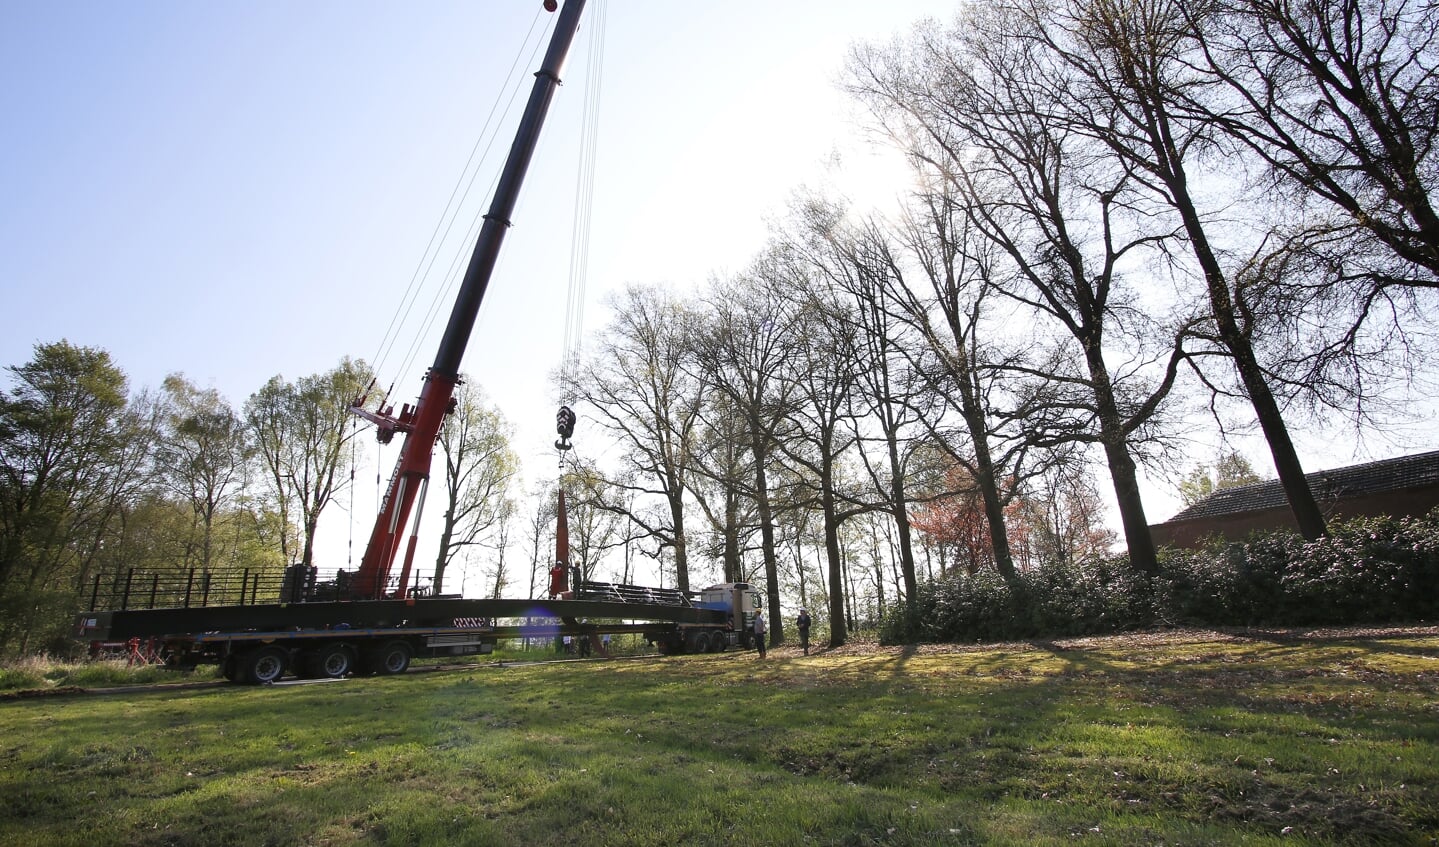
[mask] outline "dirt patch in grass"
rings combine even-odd
[[[80,686],[60,686],[52,688],[27,689],[5,692],[0,692],[0,701],[9,701],[54,696],[65,696],[84,693],[85,689]]]
[[[1404,799],[1393,791],[1384,796],[1362,796],[1340,795],[1311,788],[1298,789],[1256,782],[1236,798],[1213,794],[1207,800],[1206,815],[1215,820],[1245,824],[1263,831],[1329,839],[1350,844],[1402,844],[1415,822],[1404,820],[1393,811]]]

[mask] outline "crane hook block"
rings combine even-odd
[[[556,448],[562,452],[571,449],[571,445],[568,443],[573,434],[576,423],[576,416],[572,409],[567,406],[561,406],[556,416],[556,430],[560,437],[555,443]]]

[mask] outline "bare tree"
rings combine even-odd
[[[1439,173],[1434,147],[1439,116],[1439,6],[1410,0],[1226,0],[1183,8],[1197,66],[1215,83],[1180,103],[1199,120],[1222,131],[1257,162],[1245,188],[1273,203],[1271,231],[1244,272],[1256,341],[1276,390],[1321,415],[1335,410],[1363,423],[1406,400],[1395,394],[1434,353],[1428,336],[1439,288],[1439,220],[1433,197]]]
[[[345,357],[335,369],[287,383],[280,375],[272,378],[245,403],[245,420],[254,435],[258,453],[276,508],[285,524],[298,520],[301,535],[299,552],[291,548],[287,533],[281,538],[286,559],[307,566],[313,565],[314,539],[321,513],[349,481],[350,454],[348,448],[357,431],[348,407],[372,379],[366,363]]]
[[[705,299],[706,319],[695,336],[696,365],[710,376],[716,391],[724,393],[743,429],[744,442],[752,457],[753,480],[747,493],[756,505],[769,606],[777,609],[780,599],[775,533],[775,514],[771,497],[770,464],[784,435],[793,401],[792,390],[780,376],[789,372],[789,361],[794,355],[792,340],[802,321],[801,311],[765,282],[775,276],[764,272],[765,264],[774,260],[772,256],[760,256],[750,274],[732,280],[715,282]],[[774,619],[768,629],[772,643],[783,642],[783,620]]]
[[[1005,403],[1001,380],[1005,355],[988,341],[986,316],[988,312],[987,260],[955,206],[933,194],[921,195],[893,238],[873,220],[844,237],[846,261],[866,283],[877,287],[871,302],[885,304],[881,313],[872,312],[868,322],[893,321],[907,326],[918,341],[895,348],[920,386],[907,391],[903,403],[918,412],[914,419],[925,430],[920,443],[940,448],[966,469],[965,479],[977,490],[982,502],[994,567],[1009,580],[1015,577],[1003,508],[1025,472],[1028,445],[1013,431],[1003,432],[1005,415],[996,410]]]
[[[947,31],[917,29],[911,52],[856,52],[855,88],[909,145],[910,155],[943,182],[944,190],[927,197],[932,221],[945,214],[998,248],[1001,261],[987,260],[986,281],[1034,315],[1044,318],[1068,339],[1038,367],[1023,368],[1036,383],[1023,410],[1032,444],[1053,449],[1075,441],[1097,443],[1104,449],[1133,566],[1151,574],[1159,569],[1143,506],[1131,444],[1145,436],[1175,382],[1184,355],[1185,320],[1165,328],[1149,317],[1157,308],[1154,279],[1146,279],[1149,297],[1125,283],[1120,267],[1176,238],[1172,227],[1158,224],[1134,188],[1134,164],[1112,158],[1100,144],[1074,129],[1044,68],[1043,50],[1008,28],[1012,21],[1003,14],[977,10]],[[1115,352],[1124,350],[1122,362],[1112,362]]]
[[[1210,79],[1195,69],[1182,0],[1064,0],[1058,4],[1014,0],[1001,4],[1002,35],[1038,45],[1051,61],[1042,78],[1058,96],[1052,101],[1072,130],[1102,143],[1150,198],[1158,198],[1177,219],[1208,302],[1208,336],[1231,364],[1265,437],[1300,532],[1310,539],[1326,534],[1325,521],[1311,491],[1265,368],[1256,353],[1254,307],[1242,273],[1226,270],[1225,253],[1210,235],[1217,225],[1196,188],[1193,173],[1201,156],[1215,151],[1208,123],[1194,117],[1189,103],[1201,96]]]
[[[485,540],[487,534],[503,523],[513,508],[510,498],[510,487],[519,469],[518,458],[510,447],[512,430],[498,410],[488,404],[483,389],[465,380],[457,392],[455,409],[445,420],[438,440],[445,460],[444,491],[446,504],[432,590],[442,594],[445,574],[458,555]]]
[[[883,258],[893,255],[882,228],[872,223],[858,228],[848,225],[842,204],[813,197],[800,212],[803,225],[798,244],[837,296],[846,299],[850,307],[832,312],[835,319],[854,325],[855,390],[850,397],[858,440],[855,451],[895,527],[897,558],[905,601],[913,619],[918,590],[910,523],[906,460],[911,439],[921,427],[920,420],[930,409],[907,348],[921,342],[906,321],[895,313],[901,310],[890,291],[892,263]],[[878,459],[872,458],[868,443],[876,441],[883,455]]]
[[[214,389],[200,390],[179,373],[168,375],[163,383],[163,409],[156,464],[160,480],[190,507],[199,528],[199,566],[208,571],[214,560],[216,521],[242,492],[251,452],[248,431],[229,403]]]
[[[1106,525],[1101,498],[1083,462],[1059,462],[1049,466],[1043,475],[1031,479],[1026,492],[1015,502],[1031,565],[1050,563],[1071,565],[1088,558],[1107,556],[1117,537]]]
[[[511,579],[508,567],[508,559],[510,535],[518,507],[514,500],[507,498],[504,502],[497,520],[493,528],[493,540],[492,547],[495,557],[493,572],[492,590],[488,596],[497,599],[505,597],[505,590]]]
[[[543,595],[548,587],[549,568],[554,564],[553,557],[555,546],[551,533],[556,519],[558,499],[556,484],[541,485],[529,498],[535,507],[527,514],[525,526],[526,541],[530,551],[529,562],[529,587],[527,598],[533,598]]]
[[[1220,105],[1198,96],[1184,102],[1260,156],[1282,188],[1328,205],[1336,213],[1308,226],[1311,244],[1356,247],[1355,241],[1341,236],[1363,232],[1384,246],[1403,266],[1370,266],[1364,276],[1377,290],[1391,284],[1439,287],[1439,213],[1432,201],[1439,170],[1435,145],[1439,125],[1439,7],[1429,0],[1223,0],[1196,6],[1179,4],[1186,24],[1197,39],[1203,68],[1230,93]],[[1346,258],[1336,252],[1331,257],[1349,268],[1361,267],[1368,250]]]
[[[752,454],[746,447],[745,426],[729,397],[722,392],[713,392],[701,406],[699,421],[693,436],[686,479],[687,490],[705,518],[711,537],[715,539],[706,552],[721,563],[722,582],[745,582],[741,556],[755,528],[756,508],[748,493],[755,476]]]
[[[686,362],[690,352],[687,337],[692,321],[685,306],[670,294],[658,288],[629,287],[611,300],[612,322],[600,333],[578,375],[567,379],[567,388],[594,411],[601,425],[622,444],[624,469],[610,481],[611,485],[634,479],[632,494],[663,499],[663,519],[655,522],[645,510],[628,510],[627,517],[647,536],[673,552],[677,586],[682,591],[690,590],[689,546],[685,512],[686,479],[694,435],[706,386],[704,375]]]
[[[579,581],[595,580],[600,562],[609,551],[624,544],[628,536],[622,532],[620,524],[624,509],[617,505],[625,488],[613,486],[593,465],[576,462],[571,464],[563,474],[559,484],[567,493],[567,523],[569,531],[570,566],[578,569]]]
[[[830,609],[830,647],[846,644],[843,568],[839,536],[841,525],[854,516],[875,509],[845,472],[844,458],[858,448],[858,434],[853,425],[852,407],[862,365],[859,355],[861,344],[857,323],[845,315],[845,305],[832,298],[816,277],[813,264],[789,257],[766,265],[772,284],[794,297],[799,318],[792,333],[793,352],[785,378],[791,387],[790,424],[776,443],[793,472],[792,507],[818,509],[826,559]],[[771,636],[771,643],[782,643],[782,632]],[[778,619],[779,604],[771,600],[771,608]],[[777,621],[771,631],[781,630]]]

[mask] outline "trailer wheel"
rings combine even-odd
[[[379,675],[391,675],[404,673],[408,668],[414,651],[407,642],[397,640],[388,642],[367,652],[366,661],[367,670],[371,673]]]
[[[289,653],[280,647],[271,645],[257,648],[242,655],[236,660],[236,681],[248,684],[268,684],[277,681],[284,676],[289,660]]]
[[[698,654],[708,652],[709,648],[709,641],[708,634],[701,630],[691,630],[688,634],[686,640],[687,652],[694,654]]]
[[[320,648],[304,657],[308,677],[318,679],[339,679],[355,671],[357,657],[354,650],[346,644],[332,644]]]
[[[717,653],[721,653],[725,651],[728,645],[728,639],[725,633],[719,630],[715,630],[710,633],[711,651]]]
[[[224,658],[221,664],[221,672],[224,678],[232,683],[239,681],[239,674],[237,656],[233,652]]]

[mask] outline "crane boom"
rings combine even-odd
[[[428,481],[434,445],[444,418],[453,406],[453,393],[459,381],[460,365],[488,285],[526,173],[554,93],[560,83],[559,74],[578,27],[585,0],[566,0],[560,13],[490,205],[479,234],[435,358],[427,374],[418,401],[412,408],[406,403],[397,417],[389,409],[361,414],[377,424],[380,441],[387,442],[397,431],[405,434],[397,462],[350,593],[355,599],[382,599],[391,568],[418,497],[420,504]],[[414,550],[414,536],[412,532],[404,569],[407,577]],[[405,597],[407,578],[402,578],[397,596]],[[420,516],[415,515],[416,531]]]

